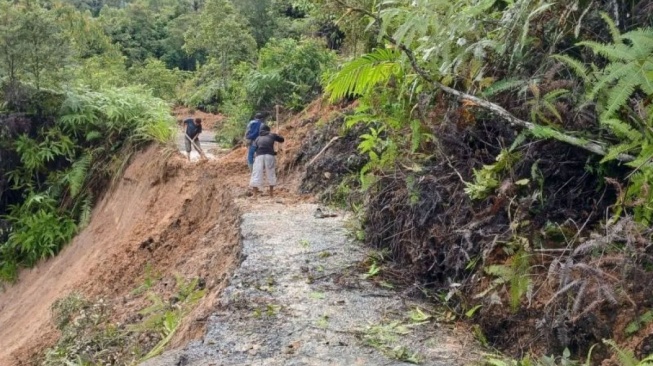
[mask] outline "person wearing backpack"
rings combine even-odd
[[[202,122],[200,118],[196,118],[188,117],[182,122],[185,126],[185,148],[189,162],[191,159],[190,155],[193,145],[198,152],[202,156],[204,155],[200,147],[199,135],[202,131]]]
[[[253,144],[256,139],[258,138],[261,127],[265,125],[265,115],[259,111],[254,117],[254,119],[249,122],[246,129],[245,136],[246,145],[248,149],[247,161],[250,171],[252,171],[254,163],[255,148]]]
[[[255,159],[250,180],[250,187],[252,187],[254,197],[256,197],[263,186],[265,176],[269,188],[269,196],[273,197],[273,190],[277,182],[276,173],[276,163],[274,146],[275,142],[283,143],[285,138],[270,132],[270,127],[264,124],[260,129],[259,137],[251,144],[255,149]]]

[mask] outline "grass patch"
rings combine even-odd
[[[73,293],[55,302],[52,307],[52,318],[57,329],[62,333],[56,345],[45,352],[42,365],[49,366],[90,365],[134,365],[161,353],[172,338],[184,318],[205,294],[205,290],[200,288],[198,279],[188,280],[177,276],[175,291],[170,297],[165,299],[154,292],[145,284],[137,289],[147,288],[147,298],[150,304],[133,317],[136,321],[126,324],[114,323],[115,308],[112,304],[102,299],[92,301],[77,293]]]

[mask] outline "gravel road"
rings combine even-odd
[[[169,351],[142,364],[146,366],[179,365],[401,365],[413,363],[436,366],[467,365],[479,358],[478,348],[470,335],[454,330],[452,326],[435,323],[435,312],[428,312],[429,305],[406,301],[397,291],[382,288],[365,278],[366,268],[360,264],[370,253],[348,237],[345,229],[346,219],[340,212],[337,217],[315,218],[313,214],[317,206],[313,204],[284,205],[264,196],[254,204],[251,199],[245,200],[241,228],[243,240],[242,262],[221,296],[220,307],[207,320],[207,331],[202,339],[191,342],[184,349]],[[416,309],[421,308],[423,317]]]

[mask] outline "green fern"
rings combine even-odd
[[[633,207],[634,216],[637,221],[649,226],[652,222],[653,216],[653,168],[647,168],[642,169],[631,176],[630,184],[626,192],[626,204]]]
[[[566,55],[553,55],[552,58],[563,63],[573,71],[575,75],[579,77],[585,81],[588,81],[588,68],[580,61]]]
[[[83,229],[89,225],[91,220],[92,208],[93,199],[91,194],[88,194],[81,202],[81,207],[79,211],[80,212],[78,220],[78,229]]]
[[[465,193],[472,199],[483,199],[494,192],[494,191],[499,185],[503,174],[515,164],[522,156],[518,153],[503,149],[496,158],[496,163],[489,165],[485,165],[480,169],[474,169],[474,182],[465,182]]]
[[[531,285],[531,281],[529,273],[530,265],[530,255],[524,249],[520,249],[513,257],[510,265],[495,265],[485,266],[484,271],[488,274],[497,277],[500,284],[506,284],[510,287],[508,289],[509,295],[511,311],[516,311],[519,307],[522,297],[527,294]]]
[[[509,90],[522,87],[526,84],[526,80],[514,79],[504,79],[494,83],[480,94],[484,97],[487,98]]]
[[[329,95],[332,102],[340,99],[349,95],[358,95],[365,94],[373,87],[382,83],[388,82],[393,75],[398,75],[401,71],[401,66],[398,61],[400,53],[394,50],[388,49],[377,49],[373,53],[367,54],[351,61],[344,65],[340,71],[336,73],[326,87],[326,91]]]
[[[86,181],[88,172],[92,159],[91,154],[86,154],[72,164],[72,166],[69,172],[66,176],[67,181],[69,185],[70,193],[73,198],[77,197],[82,190],[83,186]]]
[[[636,358],[631,350],[626,349],[619,347],[613,340],[605,339],[604,338],[603,343],[609,346],[616,354],[620,366],[649,366],[653,365],[653,356],[649,356],[644,359],[640,361]]]
[[[601,120],[613,117],[618,110],[623,107],[628,99],[637,88],[649,95],[653,94],[653,30],[649,28],[635,30],[622,35],[614,33],[615,43],[611,44],[603,44],[590,41],[582,42],[578,44],[590,48],[593,52],[606,58],[611,63],[596,74],[597,81],[591,89],[588,95],[588,99],[595,99],[600,92],[607,96],[601,105],[603,110]],[[613,32],[617,32],[616,28]]]

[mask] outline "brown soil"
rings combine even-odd
[[[247,196],[249,173],[245,160],[247,150],[243,147],[236,148],[218,159],[191,164],[179,153],[169,147],[152,146],[134,157],[121,179],[94,209],[91,222],[58,256],[22,272],[16,284],[7,286],[0,294],[0,365],[6,366],[31,364],[58,340],[58,335],[51,318],[51,307],[54,302],[76,291],[90,299],[103,299],[111,304],[117,324],[127,322],[148,304],[144,294],[136,295],[134,290],[144,283],[147,271],[158,274],[162,278],[153,290],[164,295],[174,287],[175,276],[204,279],[208,294],[184,321],[169,347],[178,347],[203,334],[203,322],[215,307],[218,296],[236,265],[240,249],[239,210],[233,198]],[[307,112],[283,124],[278,131],[288,141],[279,148],[279,184],[275,192],[274,202],[291,203],[313,201],[313,196],[295,194],[300,176],[294,165],[303,139],[323,112],[321,102],[310,105]],[[195,115],[203,118],[205,128],[213,128],[223,117],[196,111]],[[257,201],[250,198],[239,202],[246,206],[256,205]],[[178,119],[187,115],[188,110],[181,109],[174,111]]]
[[[206,113],[198,110],[195,110],[192,116],[196,118],[201,118],[203,127],[206,130],[211,130],[220,125],[225,116],[217,114]],[[190,109],[181,107],[174,109],[174,116],[180,126],[182,121],[186,117],[190,116]]]
[[[105,197],[94,210],[91,224],[78,235],[58,256],[22,273],[16,285],[9,286],[0,296],[0,365],[20,365],[56,341],[57,335],[50,318],[50,308],[54,301],[74,291],[79,291],[89,298],[103,298],[113,303],[119,323],[144,307],[144,297],[132,295],[134,289],[144,282],[145,266],[162,275],[162,283],[174,281],[174,275],[180,275],[186,278],[199,277],[205,280],[208,294],[189,319],[200,319],[213,307],[213,303],[235,263],[239,249],[239,215],[228,188],[218,178],[224,167],[187,164],[179,154],[162,154],[162,148],[153,146],[135,158],[114,190]],[[196,323],[183,325],[175,344],[196,333]]]

